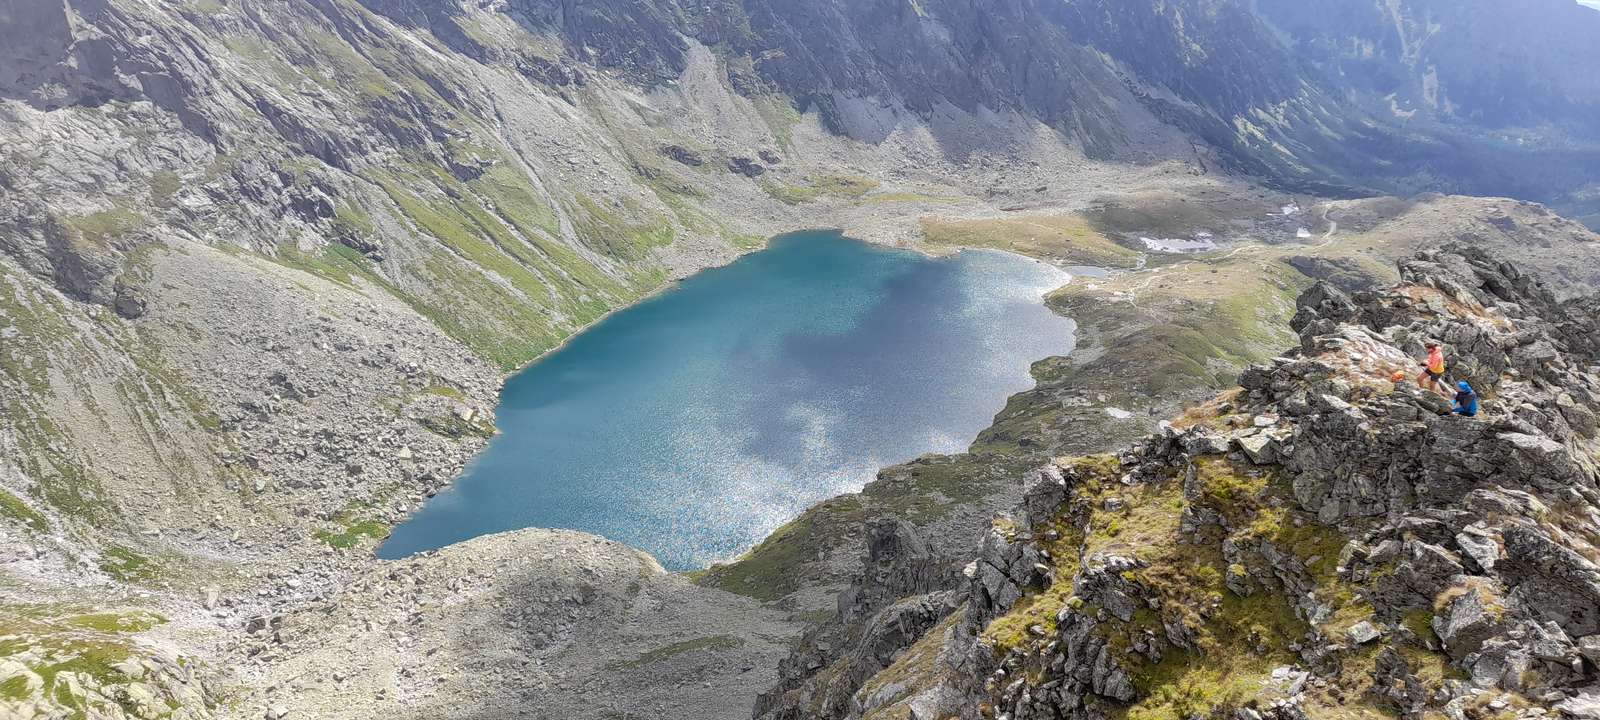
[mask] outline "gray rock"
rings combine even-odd
[[[1371,621],[1361,621],[1348,629],[1345,636],[1352,642],[1358,645],[1366,644],[1381,637],[1382,633]]]
[[[1500,547],[1496,538],[1480,525],[1468,526],[1468,528],[1455,536],[1456,543],[1461,548],[1463,553],[1469,557],[1485,572],[1493,570],[1496,563],[1499,559]]]
[[[728,159],[727,166],[729,171],[752,178],[762,175],[767,172],[767,168],[762,165],[754,159],[747,157],[735,156]]]
[[[1435,617],[1432,622],[1433,629],[1444,643],[1452,657],[1460,659],[1478,650],[1484,641],[1496,633],[1502,625],[1498,608],[1491,612],[1479,591],[1469,589],[1453,599],[1442,615]]]
[[[1253,463],[1257,465],[1274,464],[1278,458],[1278,442],[1273,438],[1263,432],[1248,436],[1235,438],[1233,442],[1249,459]]]
[[[1576,643],[1577,651],[1592,665],[1596,667],[1600,667],[1600,635],[1588,635],[1578,639]]]
[[[1580,691],[1572,696],[1558,703],[1554,706],[1563,716],[1572,720],[1600,720],[1600,687],[1591,687]]]
[[[693,167],[698,167],[704,165],[704,159],[699,153],[679,145],[668,144],[659,148],[662,154],[682,164]]]
[[[1279,666],[1273,670],[1267,683],[1266,689],[1275,694],[1290,697],[1297,695],[1301,692],[1310,677],[1310,672],[1291,666]]]

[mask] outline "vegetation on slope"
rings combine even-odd
[[[992,248],[1005,250],[1058,263],[1122,269],[1132,268],[1139,262],[1140,253],[1117,244],[1084,218],[1076,215],[1035,215],[1031,216],[968,220],[947,220],[936,218],[924,218],[921,222],[923,233],[928,243],[935,246]]]
[[[218,701],[199,685],[189,685],[187,660],[167,657],[138,642],[137,636],[168,622],[159,615],[142,610],[106,611],[54,605],[0,605],[0,715],[35,707],[38,702],[61,710],[71,719],[118,716],[146,720],[169,717],[181,707],[196,711],[214,708]]]
[[[1299,648],[1310,637],[1343,638],[1356,624],[1373,619],[1368,585],[1341,578],[1337,565],[1347,534],[1295,509],[1287,481],[1275,471],[1216,456],[1204,456],[1163,476],[1124,484],[1125,469],[1113,456],[1096,456],[1064,461],[1070,494],[1051,528],[1036,532],[1034,541],[1053,558],[1055,583],[1030,590],[1009,612],[987,623],[980,640],[999,657],[1019,661],[1027,677],[1045,678],[1046,642],[1059,636],[1058,621],[1089,622],[1131,681],[1136,698],[1125,705],[1098,699],[1112,717],[1146,720],[1180,717],[1220,717],[1270,698],[1282,677],[1273,672],[1300,663]],[[1311,718],[1389,717],[1393,713],[1370,693],[1378,648],[1354,643],[1332,647],[1341,683],[1321,685],[1311,691],[1304,709]],[[1073,578],[1115,555],[1135,559],[1138,565],[1120,576],[1139,603],[1126,619],[1074,594]],[[1426,629],[1431,613],[1407,619],[1410,636],[1403,640],[1403,656],[1433,688],[1453,675]],[[1297,603],[1278,574],[1285,567],[1300,567],[1311,596]],[[1266,560],[1268,552],[1294,558]]]

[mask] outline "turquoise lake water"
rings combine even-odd
[[[991,251],[966,251],[946,259],[872,246],[827,231],[776,237],[769,248],[689,278],[670,291],[612,315],[507,382],[496,420],[501,432],[459,479],[393,532],[378,554],[395,559],[488,533],[528,527],[570,528],[604,536],[651,552],[670,570],[694,569],[735,556],[818,500],[858,490],[882,468],[931,452],[961,452],[1011,395],[1032,386],[1030,363],[1074,348],[1073,323],[1045,309],[1041,295],[1070,279],[1065,271],[1019,256]]]

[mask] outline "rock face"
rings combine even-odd
[[[1488,0],[1342,0],[1309,3],[1287,0],[1258,0],[1254,8],[1286,39],[1295,57],[1317,74],[1341,79],[1343,101],[1378,116],[1431,127],[1438,136],[1481,136],[1483,128],[1546,128],[1558,146],[1496,164],[1466,159],[1481,193],[1518,196],[1536,185],[1570,188],[1542,198],[1567,214],[1593,225],[1600,222],[1600,200],[1591,191],[1569,191],[1592,184],[1592,169],[1600,164],[1594,141],[1600,126],[1600,83],[1590,74],[1573,70],[1600,62],[1600,46],[1592,40],[1600,31],[1600,11],[1564,0],[1541,0],[1513,6]],[[1433,164],[1447,174],[1460,173],[1459,158],[1436,157]],[[1504,58],[1504,62],[1483,62],[1489,56]]]
[[[1589,134],[1600,128],[1594,109],[1600,105],[1600,81],[1573,68],[1600,63],[1600,49],[1591,39],[1600,29],[1600,13],[1571,2],[1546,0],[1515,7],[1478,0],[1406,0],[1394,3],[1371,0],[1339,0],[1317,3],[1298,3],[1285,0],[1261,0],[1255,4],[1260,14],[1288,34],[1298,52],[1324,71],[1348,78],[1369,99],[1397,95],[1396,112],[1427,114],[1495,126],[1529,127],[1548,122]],[[1486,52],[1512,52],[1522,70],[1510,70],[1505,65],[1481,62]]]
[[[1594,297],[1559,301],[1534,279],[1477,249],[1453,248],[1403,261],[1399,286],[1348,294],[1324,283],[1303,294],[1294,324],[1302,345],[1241,377],[1241,387],[1120,455],[1060,459],[1029,475],[1017,511],[995,522],[967,573],[967,589],[939,602],[960,607],[942,621],[920,620],[938,635],[901,641],[906,650],[823,717],[866,717],[895,708],[921,708],[915,717],[1012,718],[1095,718],[1122,712],[1162,716],[1313,717],[1328,709],[1365,704],[1407,717],[1473,717],[1502,710],[1524,716],[1586,717],[1600,673],[1590,651],[1600,627],[1600,482],[1593,408],[1600,407],[1600,357],[1592,346]],[[1452,381],[1471,381],[1484,401],[1480,416],[1464,418],[1408,377],[1429,337],[1445,343]]]

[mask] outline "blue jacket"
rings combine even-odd
[[[1471,387],[1467,382],[1463,381],[1458,384],[1458,390],[1454,400],[1454,413],[1469,417],[1477,415],[1478,410],[1478,397]]]

